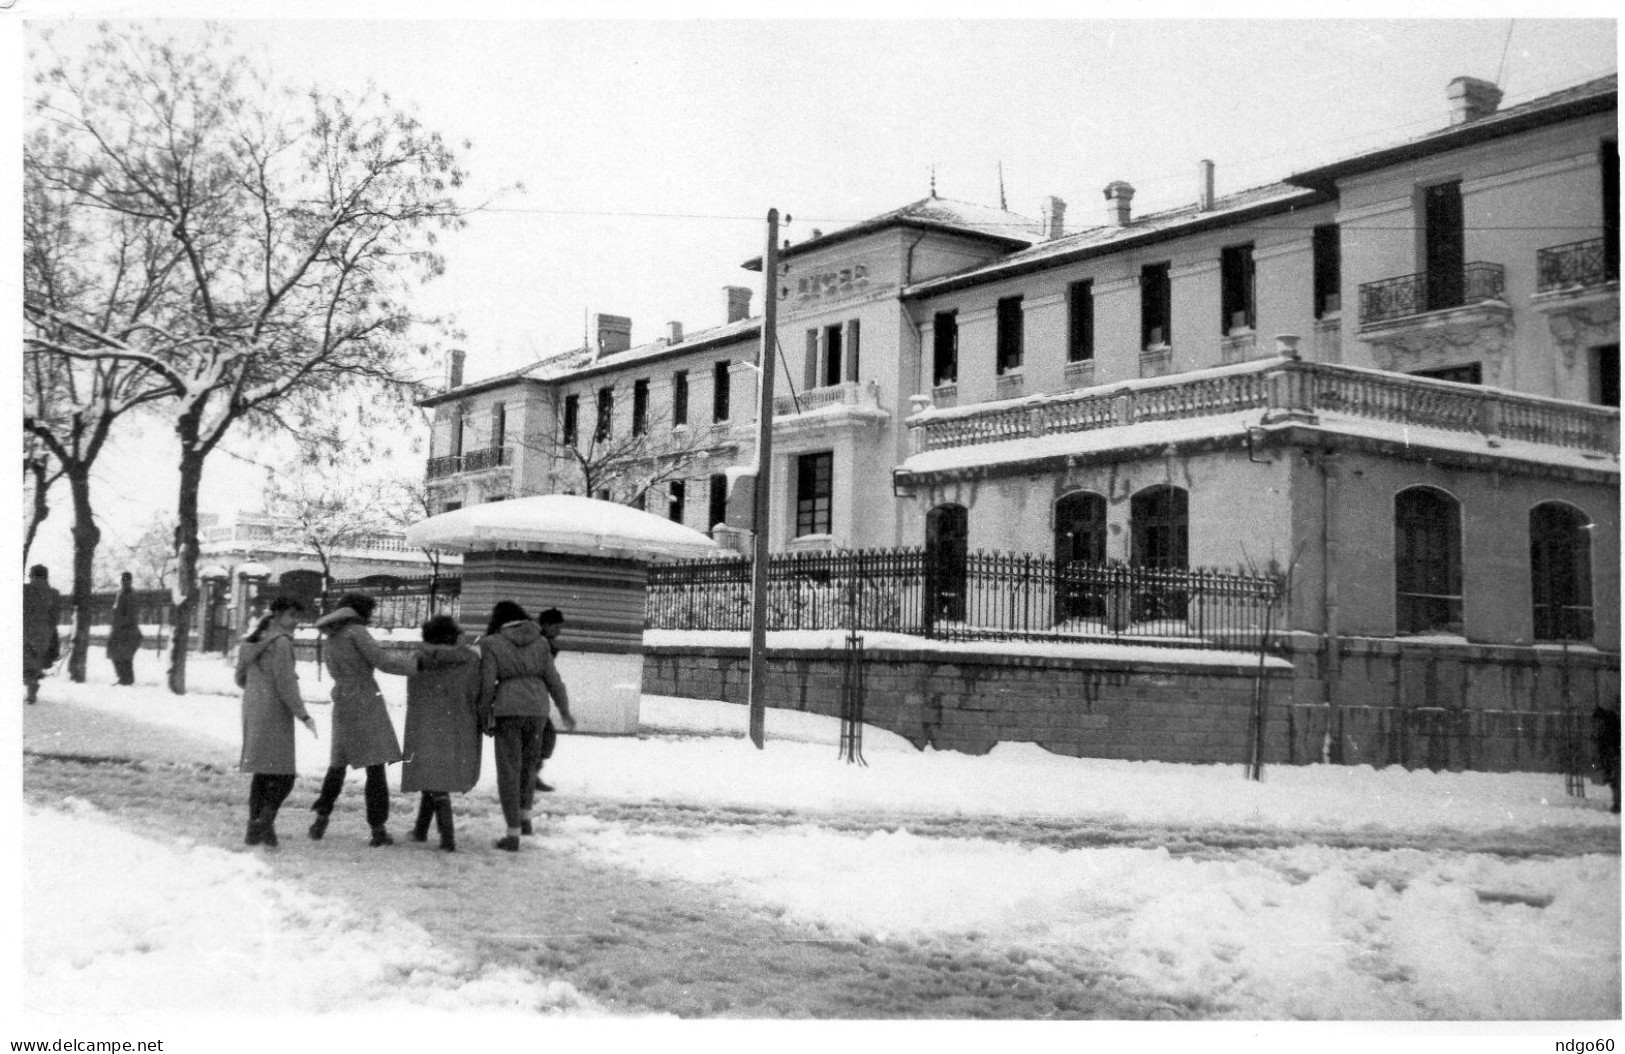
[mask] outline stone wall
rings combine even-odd
[[[1257,664],[1154,663],[965,652],[869,650],[863,662],[865,724],[898,733],[914,744],[983,755],[999,742],[1029,742],[1068,756],[1207,763],[1244,763],[1248,756],[1249,718],[1254,698]],[[644,659],[645,693],[747,702],[749,673],[745,648],[702,645],[646,647]],[[775,649],[768,676],[767,695],[781,708],[840,717],[847,659],[839,649]],[[1291,670],[1277,664],[1263,675],[1269,712],[1266,757],[1285,757]]]

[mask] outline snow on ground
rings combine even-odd
[[[513,969],[482,970],[435,947],[428,933],[404,919],[393,919],[387,929],[376,928],[341,903],[272,878],[264,862],[254,855],[205,845],[167,845],[128,833],[87,803],[69,799],[61,811],[29,808],[26,823],[28,857],[25,875],[24,963],[29,1009],[35,1013],[89,1013],[121,1015],[158,1008],[190,1014],[229,1008],[293,1008],[296,1012],[446,1010],[546,1011],[596,1015],[596,1007],[569,984]],[[97,889],[111,869],[119,876],[117,896]]]
[[[984,758],[917,750],[896,736],[866,729],[863,767],[837,760],[838,722],[813,715],[769,710],[765,751],[743,741],[743,706],[646,696],[641,737],[564,737],[548,772],[561,806],[573,799],[779,809],[793,814],[788,823],[753,825],[739,813],[715,814],[710,825],[667,830],[576,815],[548,826],[550,844],[654,876],[719,886],[742,901],[846,938],[937,942],[968,938],[1007,950],[1037,972],[1086,958],[1167,999],[1200,998],[1237,1019],[1615,1019],[1620,1017],[1620,860],[1616,854],[1520,859],[1477,853],[1332,848],[1310,843],[1283,848],[1179,853],[1163,848],[1055,848],[975,837],[927,837],[908,831],[908,815],[1191,825],[1221,840],[1227,830],[1393,830],[1418,836],[1497,831],[1544,835],[1566,827],[1619,827],[1595,793],[1589,801],[1567,798],[1559,775],[1406,772],[1355,767],[1270,767],[1262,784],[1242,779],[1241,768],[1069,759],[1025,745],[1003,745]],[[192,930],[232,912],[193,913],[186,901],[253,890],[261,955],[317,963],[350,923],[334,905],[276,885],[241,851],[165,846],[107,829],[95,816],[73,809],[27,815],[29,889],[53,929],[30,932],[28,977],[49,998],[65,998],[75,970],[101,969],[116,992],[124,959],[155,934],[202,941]],[[93,707],[204,737],[234,756],[239,734],[237,694],[224,661],[204,658],[190,665],[191,695],[177,698],[160,687],[161,661],[145,651],[135,689],[118,689],[95,667],[90,685],[48,680],[41,704]],[[367,978],[404,961],[454,981],[451,1006],[515,1006],[594,1012],[571,991],[533,978],[465,976],[405,925],[358,941],[360,964],[324,1006],[366,1007],[384,998]],[[80,845],[94,845],[101,858],[188,875],[188,898],[141,898],[128,919],[75,920],[99,879],[65,863]],[[326,764],[327,706],[316,706],[322,740],[300,739],[301,771],[316,776]],[[886,818],[881,830],[837,831],[819,822],[833,815]],[[307,666],[301,673],[307,699],[320,700],[329,684]],[[381,678],[400,726],[404,681]],[[192,972],[183,952],[156,970]],[[492,795],[490,755],[478,794]],[[318,966],[308,983],[319,990],[326,972]]]

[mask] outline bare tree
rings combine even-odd
[[[25,433],[23,465],[24,489],[24,533],[23,564],[27,566],[30,552],[40,527],[51,511],[48,496],[51,488],[63,475],[61,466],[51,457],[49,452],[35,436]]]
[[[522,438],[521,445],[548,458],[563,489],[594,498],[606,493],[610,500],[641,507],[650,496],[668,494],[672,482],[687,479],[697,463],[707,460],[719,447],[707,425],[674,426],[670,412],[647,410],[639,428],[633,414],[621,414],[618,420],[612,408],[628,406],[633,398],[633,385],[619,382],[610,389],[608,421],[600,414],[600,390],[580,393],[579,399],[590,395],[591,401],[578,401],[573,411],[568,408],[569,395],[560,386],[548,388],[555,430],[538,430]]]
[[[404,529],[434,514],[436,510],[432,493],[424,476],[417,475],[391,481],[383,486],[381,511],[383,520],[393,527]],[[437,598],[445,553],[435,548],[422,548],[429,567],[429,606],[432,612],[437,606]]]
[[[378,533],[379,524],[386,511],[380,486],[354,481],[355,466],[342,464],[335,469],[324,469],[307,463],[288,473],[274,475],[265,495],[265,509],[275,522],[276,537],[315,554],[322,567],[323,593],[331,589],[333,559],[339,550],[361,548]]]
[[[142,30],[104,28],[94,45],[73,57],[56,54],[51,38],[34,79],[33,125],[24,167],[57,207],[137,231],[142,246],[164,245],[163,265],[129,276],[153,307],[136,325],[108,326],[98,314],[27,297],[28,316],[36,326],[80,334],[68,357],[98,365],[140,367],[168,382],[172,422],[179,444],[177,563],[169,685],[183,693],[190,621],[197,601],[199,493],[205,462],[227,436],[244,429],[287,429],[308,440],[323,434],[335,400],[392,414],[418,394],[408,365],[414,331],[435,338],[439,321],[415,318],[408,305],[414,283],[441,273],[436,234],[460,226],[468,212],[454,200],[465,179],[451,147],[384,96],[277,93],[223,31],[210,26],[205,40],[155,39]],[[84,296],[86,304],[127,295],[123,277],[103,267]]]
[[[173,515],[162,513],[153,516],[139,535],[129,543],[110,548],[110,563],[104,577],[116,582],[119,572],[128,571],[132,574],[134,585],[141,589],[166,589],[171,587],[176,565],[174,540],[175,534],[175,521]]]
[[[77,208],[54,188],[39,162],[54,151],[49,136],[36,130],[25,141],[24,221],[25,361],[23,373],[25,470],[33,485],[29,545],[40,522],[49,514],[48,491],[57,478],[66,478],[72,504],[74,634],[67,668],[73,681],[85,680],[96,550],[102,536],[92,506],[91,473],[119,420],[140,407],[174,396],[171,378],[141,361],[101,355],[107,346],[125,341],[152,323],[159,309],[164,275],[176,265],[177,253],[154,231],[112,213]]]

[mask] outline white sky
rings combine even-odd
[[[449,271],[421,294],[425,313],[454,313],[466,336],[471,380],[580,344],[587,312],[630,315],[635,343],[653,339],[674,319],[692,331],[722,322],[724,284],[760,285],[739,263],[760,253],[769,206],[794,217],[784,234],[796,241],[925,197],[934,164],[941,196],[997,205],[1001,163],[1008,207],[1033,216],[1050,193],[1067,201],[1069,229],[1097,222],[1106,183],[1124,178],[1137,188],[1137,212],[1178,205],[1195,193],[1197,161],[1215,160],[1220,194],[1272,181],[1307,165],[1419,134],[1447,123],[1446,83],[1459,74],[1500,80],[1508,105],[1617,69],[1617,29],[1600,4],[1545,5],[1537,11],[1590,18],[1530,19],[1530,5],[1473,5],[1496,19],[1406,20],[1393,14],[1446,10],[1438,5],[1339,5],[1339,13],[1388,16],[1351,20],[1266,21],[1271,6],[1228,5],[1256,17],[1192,22],[1195,5],[1144,6],[1163,20],[1054,20],[1059,5],[999,5],[1019,21],[849,19],[853,15],[989,11],[994,5],[819,5],[848,21],[741,20],[760,7],[684,7],[717,17],[652,20],[653,5],[615,5],[616,21],[529,20],[524,7],[485,3],[457,7],[492,18],[478,22],[438,18],[441,6],[405,3],[387,8],[429,20],[301,21],[289,17],[236,22],[237,35],[287,81],[343,90],[375,82],[452,139],[467,138],[476,199],[523,182],[445,243]],[[125,438],[96,483],[108,538],[137,534],[154,511],[173,507],[173,478],[158,436]],[[0,55],[23,52],[16,19],[72,12],[148,17],[158,8],[140,4],[75,4],[17,0],[0,14]],[[206,483],[205,510],[257,504],[262,473],[221,457]],[[67,574],[66,493],[35,554]],[[165,5],[176,14],[263,14],[260,4]],[[293,3],[278,13],[324,15],[335,6]],[[57,24],[64,39],[85,36],[94,20]],[[0,271],[0,289],[15,290],[15,252]],[[16,184],[15,150],[0,166],[0,185]],[[24,94],[23,63],[0,62]],[[384,12],[382,5],[348,4],[346,13]],[[417,472],[419,457],[404,457],[401,472]]]

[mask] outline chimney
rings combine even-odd
[[[595,317],[597,354],[601,356],[629,350],[631,344],[631,318],[599,313]]]
[[[746,287],[730,286],[724,286],[726,301],[726,322],[731,323],[743,320],[750,316],[750,302],[752,298],[752,290]]]
[[[1123,181],[1114,181],[1103,190],[1108,203],[1108,224],[1118,226],[1128,226],[1131,221],[1131,201],[1135,191],[1131,185]]]
[[[667,344],[673,345],[682,343],[684,338],[683,325],[680,321],[672,321],[667,323]]]
[[[1215,166],[1213,161],[1205,159],[1199,162],[1199,167],[1197,197],[1197,212],[1207,212],[1213,209],[1215,182]]]
[[[1052,240],[1062,237],[1064,233],[1064,219],[1067,206],[1063,200],[1055,196],[1050,196],[1045,198],[1041,209],[1043,236],[1045,240]]]
[[[1504,94],[1493,82],[1471,77],[1462,76],[1451,80],[1447,90],[1447,96],[1451,105],[1451,125],[1459,125],[1494,114]]]
[[[459,349],[453,349],[447,354],[446,390],[454,389],[462,385],[466,358],[466,352]]]

